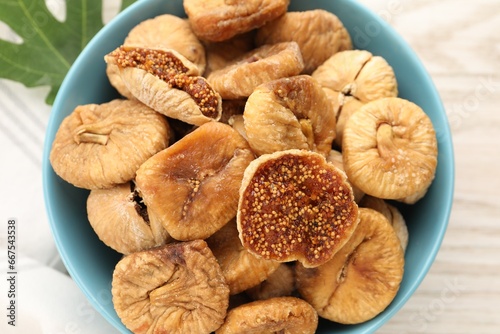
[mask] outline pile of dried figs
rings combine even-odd
[[[75,186],[91,190],[87,202],[88,220],[101,241],[124,256],[116,265],[112,279],[113,306],[125,326],[135,333],[315,333],[319,317],[343,324],[357,324],[373,318],[391,303],[402,281],[408,232],[403,215],[389,200],[412,204],[424,196],[434,178],[437,162],[437,143],[433,125],[419,106],[398,96],[397,80],[390,65],[381,57],[364,50],[353,50],[350,35],[336,15],[322,10],[287,12],[289,0],[219,1],[184,0],[186,19],[166,14],[145,21],[132,28],[122,45],[105,56],[108,79],[122,97],[102,104],[80,105],[62,122],[52,146],[50,161],[57,175]]]

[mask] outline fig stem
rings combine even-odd
[[[75,137],[75,140],[78,144],[83,143],[94,143],[102,145],[106,145],[108,141],[109,137],[108,135],[92,133],[91,132],[81,131],[83,132],[78,132]]]
[[[376,136],[378,152],[380,156],[385,159],[389,159],[396,151],[397,153],[397,148],[394,141],[394,133],[391,125],[387,123],[382,123],[377,130],[377,138]]]

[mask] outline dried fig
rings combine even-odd
[[[212,72],[207,79],[211,86],[225,99],[235,99],[246,98],[254,91],[257,86],[270,81],[286,77],[294,76],[300,74],[304,66],[301,53],[297,43],[293,42],[285,42],[272,45],[264,45],[245,54],[223,68]]]
[[[245,171],[240,193],[237,220],[239,235],[244,247],[253,253],[264,258],[282,262],[297,260],[307,267],[316,267],[328,261],[348,240],[358,223],[357,205],[354,201],[352,190],[343,172],[325,160],[323,156],[313,152],[297,150],[289,150],[261,156],[252,162]]]
[[[137,186],[150,212],[160,219],[164,227],[174,239],[183,240],[205,239],[214,233],[235,216],[238,202],[238,193],[245,168],[255,158],[246,141],[234,130],[228,125],[217,122],[210,122],[201,126],[178,141],[167,149],[158,153],[141,165],[137,172],[136,181]]]
[[[147,210],[138,193],[134,188],[133,183],[129,182],[109,189],[96,189],[91,191],[87,200],[87,212],[89,221],[100,240],[108,246],[120,253],[127,254],[160,246],[172,240],[161,224],[156,219],[150,219]]]
[[[260,28],[257,33],[256,40],[257,45],[272,44],[294,41],[298,43],[302,54],[305,66],[303,73],[308,74],[312,73],[315,69],[330,57],[340,51],[352,49],[352,42],[349,34],[338,17],[331,13],[321,9],[298,12],[288,12],[275,20]]]
[[[366,196],[359,202],[360,206],[369,208],[377,211],[383,214],[391,224],[395,231],[401,243],[404,252],[406,250],[408,244],[409,234],[408,229],[404,218],[398,208],[390,204],[386,201],[382,199],[370,196]]]
[[[341,152],[335,150],[331,150],[329,154],[326,158],[326,160],[330,163],[331,163],[336,167],[345,172],[343,161],[342,154]],[[350,183],[351,186],[353,190],[354,198],[357,204],[363,198],[365,194],[358,188]]]
[[[199,76],[199,69],[183,56],[174,50],[159,48],[154,49],[128,46],[122,46],[105,56],[106,63],[118,66],[120,75],[127,88],[134,97],[158,112],[170,117],[175,118],[190,124],[198,125],[220,119],[222,109],[220,96],[212,88],[203,77]]]
[[[211,41],[223,41],[231,38],[236,35],[250,31],[263,25],[267,22],[273,20],[286,12],[289,4],[289,0],[251,0],[247,1],[227,0],[184,0],[184,9],[190,21],[192,28],[196,35],[203,39]]]
[[[133,179],[136,171],[142,163],[159,151],[167,147],[169,141],[170,129],[165,117],[137,101],[119,100],[115,100],[100,105],[92,104],[79,106],[68,116],[62,122],[56,134],[50,153],[50,161],[55,172],[63,179],[77,187],[89,189],[109,188],[119,184],[125,183]]]
[[[311,334],[315,333],[318,323],[318,316],[313,307],[306,302],[298,298],[292,297],[278,297],[275,298],[247,303],[230,310],[224,323],[216,332],[216,334],[239,334],[276,333],[299,334]]]
[[[318,83],[308,75],[301,75],[288,78],[284,78],[269,82],[257,87],[247,100],[244,113],[244,124],[249,143],[256,154],[261,155],[289,149],[304,149],[319,152],[326,156],[330,152],[332,143],[335,137],[335,119],[331,105]]]
[[[242,245],[238,236],[238,232],[235,220],[232,220],[209,238],[206,241],[220,265],[229,287],[231,295],[237,294],[241,292],[257,285],[268,278],[280,265],[279,262],[263,259],[254,255],[246,250]]]
[[[404,255],[399,240],[390,224],[382,214],[374,210],[365,208],[359,208],[360,221],[356,230],[349,240],[331,260],[322,266],[310,269],[297,264],[296,269],[298,291],[302,297],[312,305],[321,317],[343,324],[357,324],[371,319],[383,311],[393,300],[398,290],[403,277],[404,265]]]
[[[381,56],[373,56],[370,52],[363,50],[350,50],[337,53],[328,59],[314,71],[312,75],[320,84],[323,88],[331,91],[334,108],[337,118],[337,135],[336,142],[340,147],[342,142],[342,136],[345,124],[348,118],[365,103],[386,97],[396,97],[398,94],[397,81],[392,67]]]
[[[204,241],[197,240],[189,242],[169,244],[162,247],[135,253],[126,256],[118,262],[113,272],[112,287],[113,305],[119,317],[127,328],[136,333],[211,333],[221,326],[226,315],[229,302],[229,290],[216,259]]]
[[[291,265],[285,264],[281,264],[273,273],[271,273],[267,279],[258,285],[245,291],[253,300],[262,300],[277,297],[291,296],[295,289],[295,277],[294,270]]]
[[[437,139],[431,120],[420,107],[409,101],[399,98],[384,98],[366,104],[349,118],[344,131],[343,148],[343,155],[345,170],[351,182],[365,193],[378,198],[399,200],[408,203],[413,203],[424,196],[435,175],[437,163]]]

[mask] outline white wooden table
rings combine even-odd
[[[456,166],[456,178],[454,204],[449,227],[440,251],[432,268],[415,294],[397,315],[381,329],[380,333],[500,333],[500,176],[498,172],[500,165],[500,37],[500,1],[494,0],[462,1],[450,0],[433,1],[427,0],[359,0],[364,4],[384,16],[414,49],[430,73],[439,91],[448,114],[453,135]]]
[[[500,133],[500,0],[358,0],[385,18],[406,40],[414,49],[430,73],[441,95],[448,113],[454,138],[456,166],[455,200],[448,231],[435,263],[416,293],[395,317],[378,332],[383,333],[500,333],[500,176]],[[31,277],[34,285],[40,276],[36,268],[46,266],[63,270],[51,237],[43,203],[41,180],[41,158],[45,128],[51,108],[43,103],[47,88],[27,89],[21,85],[0,79],[0,140],[1,164],[0,183],[2,187],[0,214],[1,218],[15,217],[19,222],[19,240],[23,257],[32,259],[24,265],[20,284],[28,284],[30,271],[38,277]],[[60,308],[45,308],[43,315],[30,314],[30,308],[23,311],[23,325],[40,327],[53,326],[51,332],[64,332],[69,324],[96,333],[111,332],[97,313],[85,313],[93,317],[78,316],[78,310],[72,311],[71,306],[90,312],[90,307],[76,287],[74,296],[61,296],[68,311],[63,315]],[[19,329],[16,333],[34,333],[37,331]],[[28,293],[28,286],[19,288]],[[61,319],[60,324],[53,323],[55,319]],[[29,299],[20,302],[26,306]],[[53,274],[46,274],[54,281]],[[5,332],[0,325],[0,332]]]

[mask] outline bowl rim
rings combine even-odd
[[[371,333],[380,328],[403,307],[421,284],[433,264],[440,249],[448,227],[453,204],[455,181],[455,163],[451,132],[443,103],[429,73],[413,49],[401,35],[388,23],[366,6],[355,0],[336,0],[340,3],[346,2],[373,19],[384,30],[404,46],[405,55],[410,58],[413,63],[417,65],[429,89],[432,93],[432,99],[436,101],[439,108],[437,115],[440,119],[442,127],[437,135],[444,140],[439,145],[446,149],[440,149],[439,154],[446,154],[444,159],[448,162],[446,172],[448,176],[447,183],[448,189],[441,200],[445,205],[443,220],[438,231],[438,236],[421,269],[411,282],[407,282],[409,286],[402,294],[399,299],[394,301],[389,308],[377,316],[378,321],[370,321],[369,325],[364,324],[365,333]],[[57,248],[63,262],[70,275],[92,305],[104,318],[118,329],[116,320],[108,316],[101,304],[94,298],[79,274],[75,266],[68,257],[67,251],[55,225],[56,215],[49,190],[49,174],[53,173],[49,158],[53,140],[60,123],[55,120],[55,112],[61,109],[64,98],[72,88],[69,84],[89,51],[109,30],[113,30],[121,21],[131,17],[136,10],[159,1],[157,0],[142,0],[134,3],[119,13],[98,32],[89,42],[81,52],[70,68],[63,81],[54,102],[47,126],[43,151],[42,172],[43,194],[46,212],[49,222],[51,231]]]

